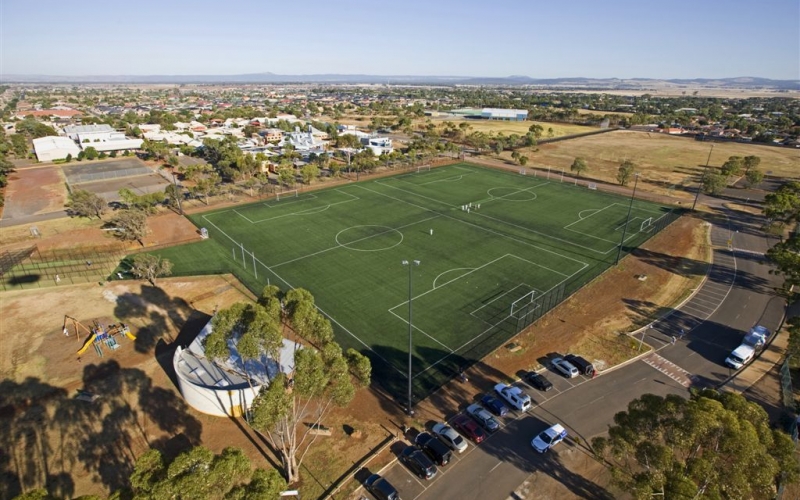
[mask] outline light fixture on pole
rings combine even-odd
[[[413,276],[412,272],[413,266],[420,266],[420,260],[403,260],[402,265],[407,266],[409,271],[408,282],[408,383],[407,406],[407,411],[409,415],[413,415],[412,394],[412,350],[413,346],[412,325],[412,290]]]
[[[620,244],[619,245],[618,252],[615,264],[616,265],[618,264],[621,257],[622,247],[624,243],[627,229],[632,209],[632,204],[635,196],[636,188],[638,183],[639,173],[634,174],[635,179],[635,183],[630,200],[628,213],[627,214],[626,221],[624,226]]]
[[[694,201],[692,207],[692,211],[694,211],[698,201],[699,195],[702,189],[702,176],[701,181],[695,196]],[[703,176],[707,174],[711,155],[713,151],[714,144],[712,143],[707,159]]]

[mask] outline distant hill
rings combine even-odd
[[[800,80],[777,80],[755,77],[743,77],[712,79],[702,78],[689,79],[609,78],[600,79],[583,77],[538,79],[518,75],[503,77],[438,76],[338,74],[283,75],[266,72],[262,73],[231,75],[97,75],[75,76],[41,75],[20,75],[6,74],[0,76],[0,83],[138,83],[142,84],[175,83],[331,83],[460,85],[530,86],[553,87],[593,90],[625,89],[634,90],[663,87],[707,87],[737,89],[755,89],[800,90]]]

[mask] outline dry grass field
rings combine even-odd
[[[644,188],[660,194],[680,196],[679,190],[671,190],[670,186],[694,183],[704,168],[712,143],[654,133],[627,131],[617,131],[608,133],[543,145],[535,153],[529,150],[522,152],[531,158],[529,165],[568,171],[575,157],[582,156],[587,160],[589,168],[584,177],[615,183],[619,164],[626,159],[632,160],[643,175],[641,180],[647,184]],[[800,178],[800,152],[795,149],[736,143],[715,143],[709,163],[710,167],[719,167],[731,156],[737,155],[742,156],[755,155],[761,158],[760,170],[771,175],[790,178]],[[510,152],[504,152],[502,157],[511,162]]]
[[[596,127],[591,127],[559,123],[542,122],[534,121],[509,121],[487,120],[477,120],[437,119],[432,121],[437,124],[441,124],[445,121],[451,121],[457,125],[463,122],[468,123],[474,131],[479,131],[487,133],[502,133],[506,135],[514,134],[523,135],[527,133],[530,127],[534,124],[540,124],[544,129],[543,139],[547,137],[547,132],[549,128],[553,128],[553,136],[557,137],[588,132],[596,130]]]

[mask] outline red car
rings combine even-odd
[[[462,414],[453,419],[451,422],[452,427],[457,430],[465,436],[472,440],[477,444],[483,441],[486,435],[483,429],[472,419],[467,416]]]

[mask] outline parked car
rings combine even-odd
[[[528,410],[531,405],[531,398],[518,387],[505,385],[505,384],[500,383],[495,386],[495,390],[500,397],[501,397],[515,409],[523,412]]]
[[[483,406],[494,414],[501,417],[505,416],[508,412],[508,407],[500,400],[490,395],[486,395],[481,398],[481,403]]]
[[[431,479],[436,475],[437,471],[436,466],[421,449],[414,445],[410,445],[403,450],[400,455],[400,461],[402,462],[418,476],[423,479]]]
[[[751,346],[742,344],[733,351],[731,353],[725,360],[725,365],[731,368],[738,370],[753,359],[755,355],[755,349]]]
[[[465,415],[459,415],[452,420],[453,427],[470,439],[474,441],[476,444],[481,442],[485,439],[486,435],[483,429],[472,419]]]
[[[474,418],[484,429],[490,432],[496,432],[500,427],[499,422],[484,408],[478,404],[469,405],[466,410],[468,414]]]
[[[378,500],[401,500],[395,487],[387,480],[378,474],[373,474],[368,477],[364,484],[367,490]]]
[[[427,432],[423,432],[416,435],[415,442],[437,465],[444,466],[448,464],[452,457],[452,451],[442,442],[434,436]]]
[[[540,453],[543,453],[562,441],[567,435],[567,431],[559,424],[555,424],[540,433],[532,440],[531,444],[534,449]]]
[[[573,378],[578,376],[579,372],[577,368],[568,361],[559,357],[555,357],[557,358],[553,358],[551,362],[555,370],[559,372],[567,378]]]
[[[463,453],[468,447],[467,441],[456,431],[451,427],[443,423],[436,423],[432,429],[433,433],[444,443],[453,450],[459,453]]]
[[[582,357],[577,355],[572,354],[568,354],[563,358],[569,362],[577,368],[583,374],[590,377],[594,375],[595,369],[589,361]]]
[[[544,375],[531,371],[526,373],[526,379],[531,386],[537,389],[545,392],[551,390],[553,387],[553,385]]]

